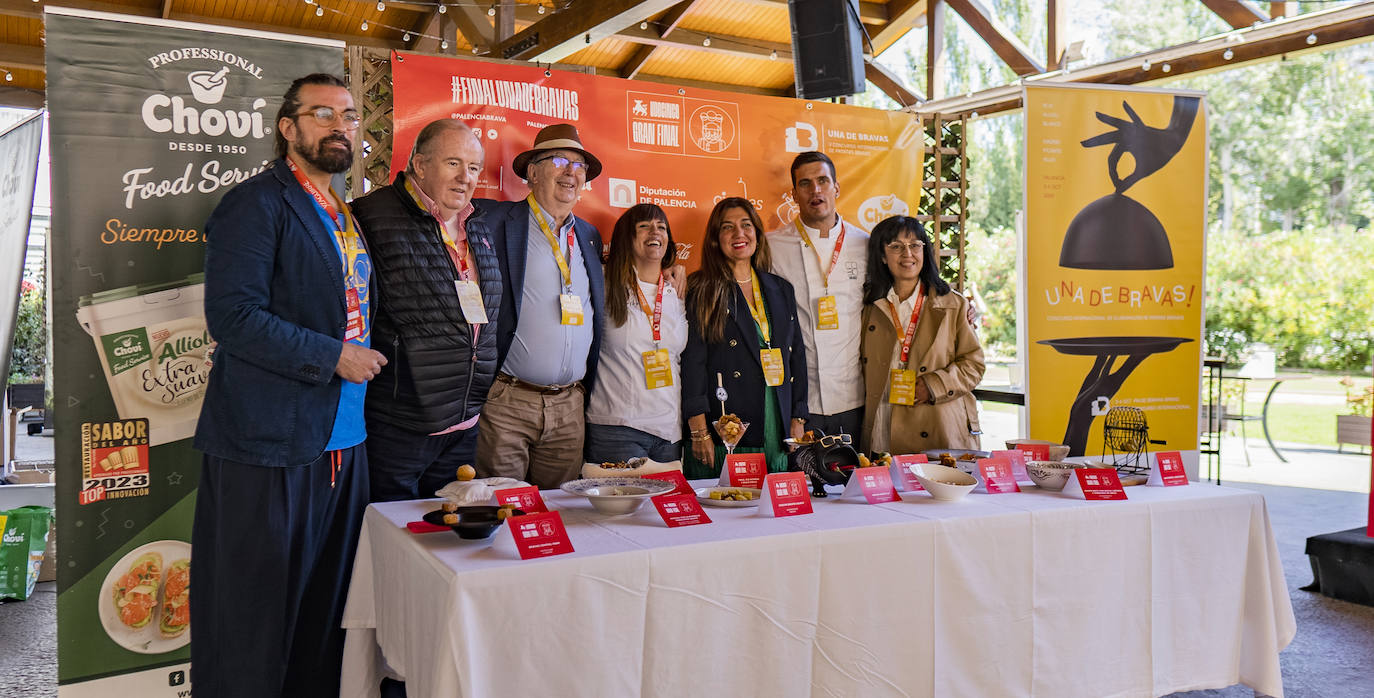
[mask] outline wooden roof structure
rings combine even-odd
[[[795,95],[788,0],[232,0],[0,0],[0,105],[38,107],[44,103],[43,6],[51,5],[342,40],[356,46],[571,65],[601,74],[673,84],[786,96]],[[1230,33],[1102,64],[1063,70],[1066,0],[1047,0],[1047,41],[1044,47],[1028,47],[1015,37],[980,0],[860,0],[858,13],[873,45],[865,64],[868,80],[909,110],[925,113],[985,114],[1019,106],[1019,85],[1001,86],[972,95],[951,97],[944,94],[943,26],[955,15],[968,24],[1020,78],[1129,84],[1153,81],[1366,40],[1374,35],[1374,0],[1296,16],[1296,2],[1270,2],[1265,13],[1246,0],[1200,0],[1234,29]],[[912,30],[927,32],[928,70],[925,76],[897,76],[871,60]]]

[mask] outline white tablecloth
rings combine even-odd
[[[814,499],[815,514],[781,519],[758,517],[756,509],[707,509],[713,524],[668,529],[649,503],[631,517],[602,517],[584,499],[545,491],[550,506],[562,512],[576,553],[522,562],[504,529],[490,542],[463,541],[450,533],[411,534],[404,525],[436,507],[435,500],[376,504],[367,509],[344,622],[348,629],[343,696],[376,696],[379,656],[406,682],[410,698],[544,695],[613,696],[1146,696],[1243,683],[1265,694],[1282,697],[1278,652],[1294,637],[1295,623],[1264,499],[1254,492],[1196,484],[1170,488],[1128,487],[1129,502],[1084,502],[1030,488],[1021,494],[971,495],[962,502],[936,502],[924,493],[903,493],[904,501],[880,505]]]

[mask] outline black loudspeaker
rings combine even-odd
[[[863,31],[860,25],[857,0],[788,0],[797,95],[807,100],[856,94],[865,90],[865,74],[862,50]]]

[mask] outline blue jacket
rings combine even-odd
[[[239,462],[270,466],[305,465],[321,457],[335,421],[342,379],[333,374],[342,350],[346,316],[342,263],[331,231],[326,228],[313,202],[296,181],[283,160],[227,192],[206,223],[205,311],[209,333],[218,342],[193,446],[207,454]]]
[[[500,261],[503,286],[498,334],[498,368],[503,365],[512,342],[518,322],[525,275],[530,209],[526,199],[515,202],[503,202],[482,199],[474,201],[486,214],[484,219],[491,231]],[[584,380],[585,394],[590,396],[598,364],[605,319],[605,285],[602,268],[602,240],[596,228],[582,219],[574,217],[574,228],[588,277],[593,309],[593,339],[588,355]]]

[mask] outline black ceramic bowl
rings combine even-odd
[[[458,523],[449,526],[461,539],[478,540],[489,538],[503,523],[497,513],[501,507],[488,505],[459,507],[454,513],[460,517]],[[425,514],[422,520],[435,525],[444,526],[443,517],[448,512],[437,510]],[[523,510],[513,510],[513,515],[524,515]]]

